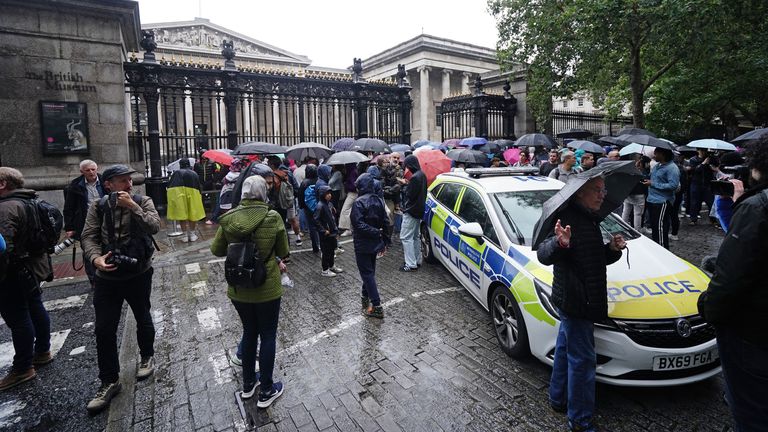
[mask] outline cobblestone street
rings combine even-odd
[[[277,430],[450,431],[465,430],[566,431],[566,418],[548,407],[547,391],[550,368],[531,358],[520,362],[506,356],[498,346],[488,313],[439,265],[426,265],[416,273],[397,272],[403,256],[398,242],[378,264],[378,278],[386,315],[383,321],[363,318],[359,312],[359,279],[350,242],[336,262],[347,271],[333,279],[319,277],[319,258],[306,249],[293,250],[290,272],[297,284],[283,296],[279,330],[275,377],[286,385],[286,393],[267,410],[258,410],[253,400],[242,403],[236,395],[242,386],[240,370],[229,363],[241,333],[240,321],[226,295],[222,260],[211,256],[208,249],[213,230],[203,229],[204,240],[172,250],[164,238],[165,251],[156,258],[155,285],[152,298],[157,334],[155,376],[137,384],[133,378],[138,358],[133,318],[125,320],[121,352],[123,392],[115,399],[109,412],[89,419],[83,406],[97,386],[93,328],[80,330],[77,341],[65,337],[57,358],[32,384],[0,394],[0,428],[42,430],[172,431],[177,430]],[[720,376],[694,385],[654,389],[621,388],[598,384],[598,422],[611,431],[727,431],[730,416],[721,396],[724,382]],[[704,255],[716,253],[722,234],[713,227],[682,227],[679,241],[672,244],[674,252],[698,264]],[[45,291],[46,300],[75,289],[88,296],[87,283],[74,279]],[[45,384],[73,371],[81,383],[66,382],[55,392]],[[44,404],[57,392],[65,409],[51,412]],[[90,300],[79,308],[79,315],[93,314]],[[7,328],[1,328],[0,343],[10,340]],[[73,349],[83,345],[86,355],[72,355]],[[52,312],[53,329],[57,329],[57,313]]]

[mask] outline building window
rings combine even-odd
[[[563,108],[567,108],[568,106],[568,102],[567,100],[563,100],[562,102],[562,106]]]
[[[584,99],[585,98],[582,97],[578,98],[578,105],[579,107],[583,107],[584,105]]]
[[[441,105],[437,105],[435,108],[436,117],[435,126],[438,127],[442,127],[442,109]]]

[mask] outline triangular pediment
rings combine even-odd
[[[197,18],[193,21],[146,24],[141,29],[154,30],[156,42],[159,50],[163,49],[182,52],[197,53],[221,53],[222,40],[233,41],[237,57],[283,62],[296,64],[309,65],[311,61],[306,56],[295,54],[212,23],[206,19]]]

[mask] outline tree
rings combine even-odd
[[[496,17],[499,34],[498,49],[502,67],[507,68],[514,63],[526,63],[530,65],[529,82],[535,115],[540,115],[553,96],[568,96],[580,91],[588,92],[597,105],[605,107],[610,114],[617,115],[627,103],[631,104],[634,123],[637,127],[645,127],[646,92],[662,77],[673,69],[679,62],[704,50],[710,34],[710,27],[724,8],[723,0],[489,0],[489,10]]]

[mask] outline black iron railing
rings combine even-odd
[[[505,82],[503,95],[486,94],[483,90],[483,84],[481,78],[477,75],[474,85],[473,93],[444,99],[441,104],[440,123],[442,140],[473,136],[491,139],[514,139],[514,119],[517,108],[517,102],[513,95],[509,92],[510,88],[509,82]]]
[[[631,117],[609,117],[602,114],[593,114],[574,111],[560,110],[552,110],[551,120],[553,133],[556,134],[561,131],[573,128],[582,128],[593,132],[597,136],[601,136],[610,135],[615,136],[617,132],[625,126],[632,125],[633,121]]]

